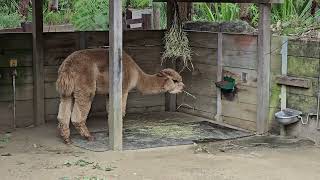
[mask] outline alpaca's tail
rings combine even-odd
[[[60,96],[71,96],[74,90],[75,81],[71,71],[67,69],[65,65],[63,63],[60,68],[58,73],[58,77],[56,83],[56,88]]]

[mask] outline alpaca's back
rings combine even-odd
[[[66,58],[59,68],[58,74],[58,78],[56,84],[56,88],[60,95],[65,96],[71,96],[76,89],[83,90],[90,88],[90,92],[93,90],[100,94],[105,94],[108,90],[108,81],[109,77],[108,68],[109,64],[108,51],[107,49],[87,49],[74,52]],[[123,55],[123,76],[124,86],[134,86],[135,83],[128,80],[133,78],[136,83],[138,74],[138,73],[142,71],[129,55],[124,52]]]

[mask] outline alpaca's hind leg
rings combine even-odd
[[[93,138],[90,134],[86,124],[87,117],[91,107],[93,96],[90,95],[88,96],[81,94],[81,96],[75,96],[75,101],[73,109],[72,114],[71,120],[73,124],[77,130],[80,134],[82,136],[86,138],[91,141]]]
[[[126,113],[126,106],[127,104],[128,92],[126,91],[122,93],[122,117],[125,117]]]
[[[70,144],[71,143],[70,138],[70,130],[69,126],[71,114],[72,104],[72,97],[61,97],[60,100],[59,110],[57,120],[58,118],[59,123],[58,125],[58,129],[60,133],[60,135],[63,139],[66,144]]]

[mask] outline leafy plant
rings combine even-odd
[[[108,20],[109,13],[108,9],[109,5],[109,0],[79,0],[75,2],[74,7],[74,13],[72,16],[71,20],[76,29],[85,31],[92,30],[106,30],[109,24]]]
[[[151,3],[151,0],[125,0],[126,2],[129,1],[130,7],[139,9],[143,9],[149,7],[150,7]]]
[[[194,6],[195,15],[193,19],[196,20],[213,21],[217,22],[226,21],[231,21],[235,20],[239,18],[239,12],[240,8],[237,4],[225,3],[220,3],[222,4],[216,3],[212,4],[204,3],[195,3]]]

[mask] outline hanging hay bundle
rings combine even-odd
[[[181,71],[186,68],[190,69],[190,65],[193,70],[194,68],[191,59],[191,50],[189,46],[189,41],[187,37],[187,33],[183,31],[181,23],[178,19],[179,19],[179,15],[176,1],[174,4],[176,5],[174,16],[174,20],[172,25],[170,29],[165,34],[164,40],[165,46],[164,45],[165,50],[162,56],[161,60],[161,64],[165,62],[168,59],[174,61],[177,59],[181,59],[183,63],[183,67]]]

